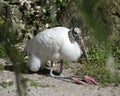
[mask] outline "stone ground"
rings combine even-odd
[[[40,72],[38,73],[22,73],[22,76],[26,79],[27,83],[26,94],[28,96],[120,96],[120,85],[116,86],[114,86],[110,85],[106,87],[102,87],[101,85],[93,85],[87,84],[86,86],[78,84],[76,84],[70,81],[66,80],[58,79],[49,77],[46,73],[50,73],[49,72],[43,73],[45,72]],[[9,71],[6,67],[6,70],[2,71],[0,71],[0,96],[18,96],[16,90],[15,76],[14,71],[10,70]],[[4,59],[0,59],[0,63],[4,64],[5,60]],[[5,82],[5,84],[2,83]],[[65,72],[67,72],[66,70]]]

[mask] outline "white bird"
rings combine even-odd
[[[50,76],[55,77],[65,77],[62,73],[63,67],[62,69],[63,63],[63,59],[71,61],[75,61],[84,53],[85,53],[83,49],[84,49],[84,45],[82,39],[81,30],[77,27],[69,29],[65,27],[55,27],[53,28],[47,29],[37,34],[34,38],[29,41],[25,48],[25,50],[29,58],[28,59],[27,64],[30,70],[33,71],[37,71],[41,68],[45,66],[49,60],[51,61]],[[57,60],[59,60],[61,61],[60,68],[60,75],[54,75],[53,72],[53,62]],[[91,82],[91,78],[86,78],[89,79]]]

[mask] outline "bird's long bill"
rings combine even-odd
[[[83,52],[84,57],[85,55],[86,61],[88,64],[89,62],[88,55],[85,49],[85,47],[82,37],[80,39],[80,45]]]

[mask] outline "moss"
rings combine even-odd
[[[3,64],[0,64],[0,69],[1,71],[5,69],[4,68]]]
[[[9,86],[11,86],[15,83],[13,81],[8,79],[8,80],[2,82],[0,85],[5,88]]]
[[[47,84],[42,84],[36,81],[31,80],[30,82],[30,86],[39,87],[45,88],[51,86]]]
[[[50,86],[47,84],[42,84],[29,78],[23,78],[21,82],[24,83],[29,82],[30,84],[30,86],[36,87],[40,87],[45,88]]]
[[[4,18],[3,20],[0,16],[0,24],[1,26],[4,22],[5,24]]]
[[[65,65],[63,65],[65,69],[68,69],[70,66],[68,61],[64,60],[63,63]]]
[[[30,82],[30,86],[39,87],[39,83],[32,80],[28,78],[24,78],[29,82]]]

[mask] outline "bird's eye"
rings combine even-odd
[[[73,32],[73,36],[75,37],[78,36],[77,32]]]

